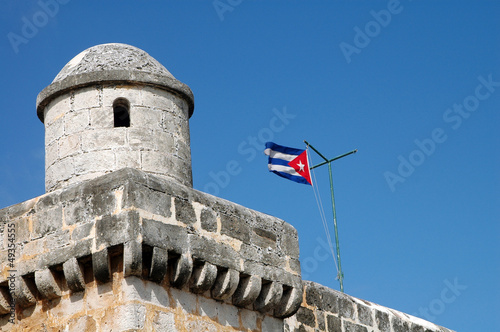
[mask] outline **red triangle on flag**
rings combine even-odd
[[[308,183],[312,185],[311,177],[308,162],[307,154],[307,150],[304,150],[303,152],[294,159],[287,164],[292,167],[299,175],[305,178],[308,182]]]

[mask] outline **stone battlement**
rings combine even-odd
[[[3,220],[16,224],[18,256],[14,264],[18,272],[13,298],[20,307],[26,308],[46,300],[52,300],[62,296],[65,288],[71,293],[86,290],[85,274],[100,283],[112,282],[111,263],[113,257],[122,257],[123,277],[135,276],[158,283],[162,283],[221,301],[227,301],[238,307],[244,307],[276,317],[291,316],[299,307],[302,297],[297,233],[293,227],[283,221],[165,179],[132,169],[124,169],[95,179],[55,191],[35,199],[1,210]],[[3,276],[0,280],[0,287],[7,291],[8,260],[2,260]],[[6,314],[10,298],[4,296],[0,310]]]

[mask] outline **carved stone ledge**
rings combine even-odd
[[[112,278],[112,269],[116,268],[114,261],[117,256],[122,258],[123,278],[133,276],[174,287],[277,317],[291,316],[300,306],[302,283],[298,258],[298,239],[295,229],[281,220],[166,180],[132,169],[123,169],[104,176],[49,193],[33,200],[0,210],[0,215],[6,216],[7,221],[16,223],[19,234],[19,258],[14,262],[17,270],[16,286],[12,296],[20,307],[28,307],[43,299],[51,300],[62,296],[68,289],[71,293],[85,291],[88,274],[84,270],[91,266],[94,279],[99,283],[108,283]],[[0,295],[0,313],[7,310]],[[8,282],[0,276],[0,286]]]

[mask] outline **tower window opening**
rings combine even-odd
[[[114,127],[130,127],[130,105],[127,99],[123,98],[117,98],[113,103],[114,125]]]

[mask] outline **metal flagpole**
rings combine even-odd
[[[336,157],[329,160],[324,156],[309,143],[304,140],[305,145],[306,144],[322,158],[326,161],[321,163],[314,166],[310,167],[310,170],[316,168],[325,164],[328,164],[330,185],[331,196],[333,213],[333,219],[335,235],[336,249],[337,260],[338,268],[338,277],[340,285],[340,289],[342,293],[344,292],[343,283],[343,277],[344,277],[341,266],[340,250],[337,224],[334,194],[333,183],[333,178],[332,173],[331,162],[357,152],[357,149]]]

